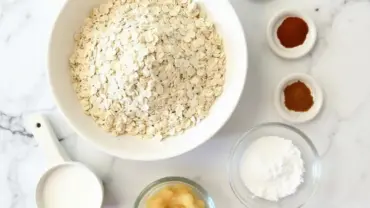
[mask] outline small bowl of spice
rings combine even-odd
[[[311,76],[304,74],[296,73],[298,74],[292,74],[284,78],[279,84],[275,92],[275,105],[279,114],[286,120],[293,123],[301,123],[306,122],[313,119],[320,111],[322,107],[323,103],[323,93],[320,87],[317,83]]]
[[[317,32],[316,27],[313,21],[309,17],[302,13],[298,11],[290,10],[285,10],[280,12],[272,18],[268,25],[267,32],[267,39],[270,46],[273,51],[278,55],[284,58],[290,59],[299,58],[305,55],[312,50],[315,44],[317,37]]]

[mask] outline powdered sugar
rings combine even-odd
[[[282,198],[294,193],[299,185],[303,182],[304,164],[302,159],[300,150],[289,140],[275,136],[270,136],[266,137],[262,137],[251,144],[244,154],[240,170],[241,177],[244,183],[251,192],[256,196],[272,201],[277,201]]]

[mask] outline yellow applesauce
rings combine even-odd
[[[199,199],[193,192],[191,187],[185,184],[180,183],[178,184],[165,186],[152,196],[146,201],[146,208],[205,208],[205,204],[203,200]]]

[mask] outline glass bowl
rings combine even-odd
[[[238,140],[231,153],[228,166],[229,182],[234,193],[241,202],[247,207],[270,208],[278,207],[291,208],[297,208],[303,206],[315,192],[318,186],[321,173],[321,166],[318,153],[315,147],[309,138],[305,134],[295,127],[281,123],[274,122],[268,123],[261,124],[249,130]],[[260,138],[267,136],[278,136],[290,140],[299,148],[304,164],[305,171],[303,174],[304,181],[299,185],[295,193],[283,198],[276,202],[274,201],[270,201],[254,196],[244,184],[240,174],[240,163],[242,160],[244,152],[246,151],[250,144]]]
[[[166,186],[171,185],[180,184],[178,183],[187,185],[191,188],[194,195],[199,199],[203,200],[205,204],[205,208],[215,208],[215,206],[213,200],[209,195],[205,189],[195,182],[189,179],[181,177],[166,177],[155,181],[150,184],[140,193],[135,202],[134,207],[135,208],[146,208],[146,201],[153,195]]]

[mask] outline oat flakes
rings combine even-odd
[[[159,139],[178,134],[195,125],[207,115],[216,98],[221,94],[224,82],[225,62],[225,56],[221,39],[212,24],[197,4],[182,0],[113,0],[94,9],[84,23],[79,32],[75,36],[75,49],[70,59],[70,65],[74,88],[85,113],[93,118],[96,123],[105,130],[116,135],[127,134]]]

